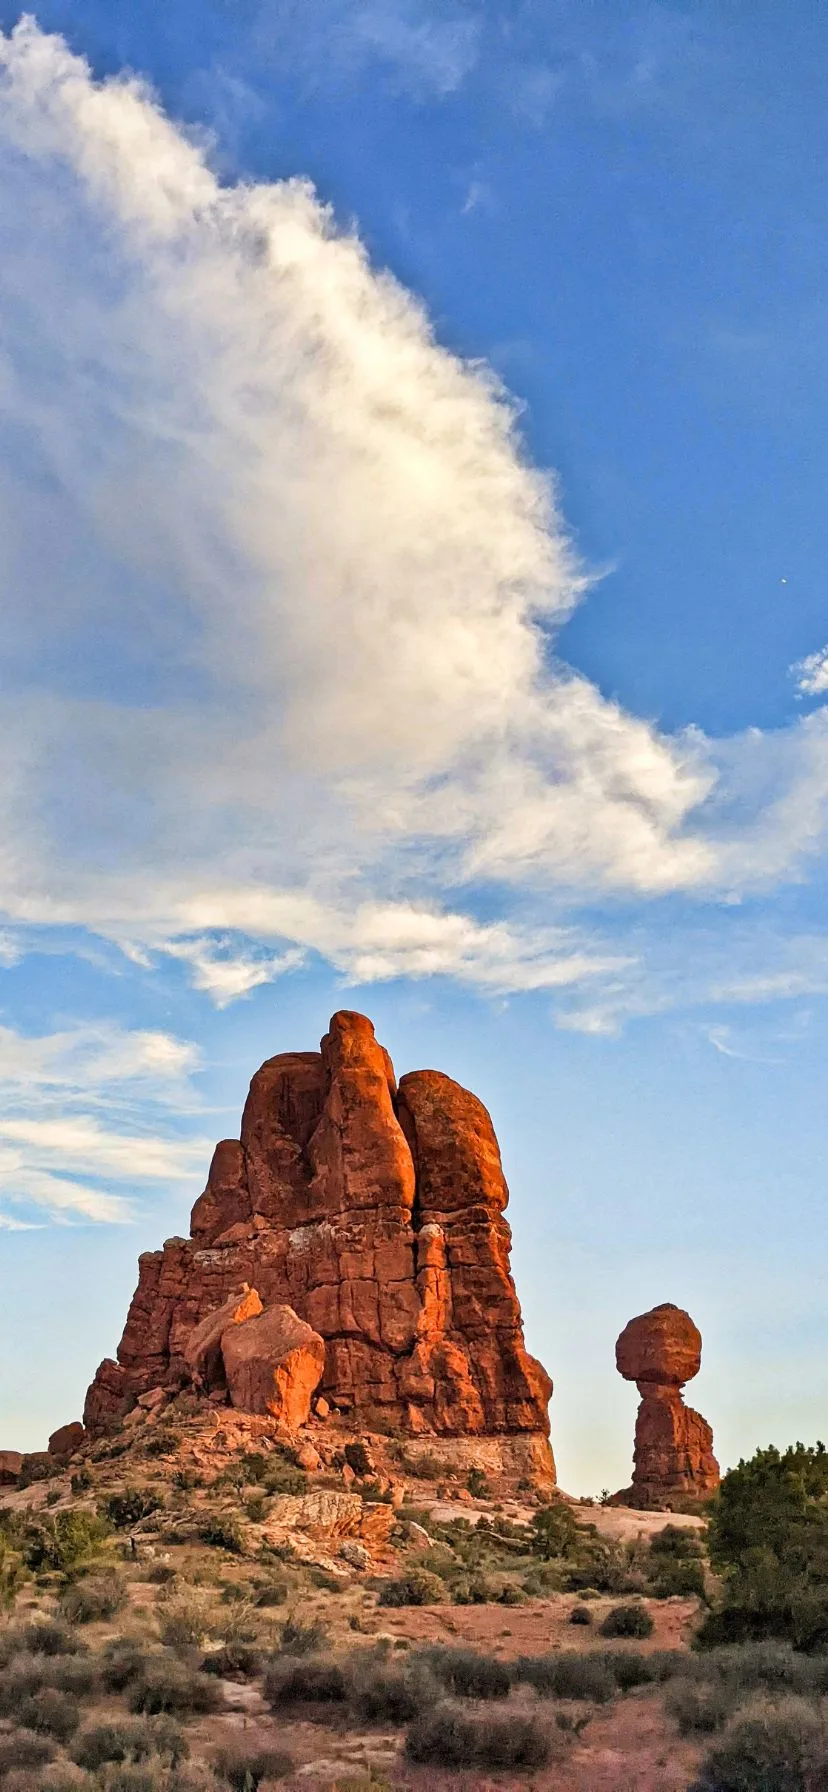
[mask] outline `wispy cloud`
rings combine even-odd
[[[87,1024],[46,1035],[28,1036],[4,1026],[0,1033],[0,1221],[6,1230],[32,1226],[38,1213],[58,1221],[126,1222],[133,1216],[137,1190],[157,1184],[188,1190],[204,1173],[210,1150],[208,1140],[181,1133],[182,1120],[190,1123],[195,1105],[190,1079],[200,1060],[194,1047],[165,1033],[122,1030],[110,1024],[94,1027]]]
[[[790,877],[821,848],[828,804],[828,712],[819,709],[791,730],[714,743],[692,730],[672,736],[627,712],[554,655],[554,635],[588,587],[559,512],[554,481],[528,463],[511,402],[493,374],[441,349],[421,308],[334,220],[305,182],[226,186],[135,80],[97,84],[64,44],[26,20],[0,47],[0,573],[6,646],[18,671],[18,695],[0,701],[0,897],[10,925],[88,927],[152,964],[163,949],[189,965],[194,982],[222,1004],[297,966],[304,951],[320,952],[352,979],[451,974],[489,990],[575,987],[605,978],[610,1013],[619,955],[595,930],[569,924],[577,903],[671,895],[730,897]],[[467,11],[441,19],[401,3],[348,8],[348,31],[451,66],[450,41],[474,52]]]

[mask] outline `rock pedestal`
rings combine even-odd
[[[719,1486],[719,1466],[713,1454],[713,1432],[702,1416],[684,1404],[681,1386],[698,1373],[701,1361],[701,1335],[688,1314],[668,1302],[630,1321],[616,1342],[616,1365],[621,1376],[636,1383],[641,1397],[636,1423],[632,1487],[615,1496],[616,1502],[644,1509],[684,1506],[707,1499]]]
[[[508,1194],[492,1123],[483,1104],[441,1072],[413,1072],[397,1085],[392,1064],[366,1016],[342,1011],[333,1017],[319,1053],[284,1053],[266,1062],[252,1079],[238,1140],[223,1141],[216,1149],[205,1190],[193,1209],[190,1234],[140,1258],[138,1283],[116,1359],[101,1364],[86,1398],[85,1425],[94,1435],[119,1419],[148,1389],[193,1386],[215,1374],[219,1349],[233,1404],[274,1391],[270,1309],[286,1308],[322,1341],[321,1398],[362,1425],[389,1421],[411,1435],[439,1438],[522,1438],[521,1461],[553,1480],[546,1407],[553,1387],[542,1366],[527,1353],[509,1260],[511,1237],[504,1215]],[[225,1314],[210,1320],[243,1290],[255,1291],[263,1315],[234,1319],[228,1356]],[[260,1335],[268,1368],[253,1367],[252,1343]],[[313,1346],[299,1380],[312,1379]]]

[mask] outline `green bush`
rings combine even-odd
[[[288,1580],[274,1578],[255,1585],[253,1593],[253,1605],[262,1608],[269,1608],[284,1605],[289,1597],[290,1588]]]
[[[659,1562],[650,1584],[650,1591],[655,1598],[683,1597],[705,1599],[706,1593],[703,1564],[699,1560],[662,1558]]]
[[[511,1676],[507,1667],[495,1657],[467,1648],[436,1645],[418,1653],[417,1658],[444,1688],[456,1696],[484,1700],[498,1699],[508,1696],[511,1684]]]
[[[232,1554],[240,1555],[245,1553],[245,1545],[243,1529],[239,1518],[233,1514],[212,1513],[201,1523],[199,1534],[202,1542],[209,1546],[223,1549]]]
[[[94,1773],[109,1763],[144,1759],[153,1752],[152,1730],[146,1723],[131,1723],[120,1721],[93,1725],[80,1733],[71,1751],[71,1757],[77,1766]]]
[[[126,1586],[120,1576],[111,1573],[107,1575],[89,1576],[77,1581],[62,1594],[59,1604],[60,1613],[70,1624],[83,1624],[109,1619],[122,1609],[127,1602]]]
[[[441,1603],[445,1596],[445,1587],[438,1575],[425,1569],[411,1568],[400,1577],[386,1581],[381,1588],[378,1603],[384,1607],[420,1606]]]
[[[704,1758],[693,1792],[818,1792],[828,1779],[828,1734],[823,1716],[804,1700],[791,1698],[777,1705],[764,1705],[738,1715]]]
[[[576,1604],[569,1613],[569,1624],[580,1626],[590,1626],[593,1621],[592,1614],[588,1606],[584,1604]]]
[[[107,1525],[99,1516],[79,1510],[70,1510],[51,1515],[44,1514],[28,1525],[22,1544],[23,1559],[32,1572],[54,1571],[66,1574],[71,1573],[96,1552],[107,1535]]]
[[[552,1750],[547,1728],[535,1718],[514,1712],[507,1715],[469,1714],[446,1703],[418,1717],[410,1727],[406,1740],[406,1753],[413,1763],[452,1767],[485,1767],[489,1768],[542,1767],[548,1762]]]
[[[286,1658],[272,1664],[265,1675],[264,1696],[272,1708],[276,1709],[299,1703],[327,1704],[342,1703],[347,1699],[350,1689],[347,1675],[339,1664],[329,1659],[317,1659],[299,1660]]]
[[[649,1637],[654,1629],[653,1619],[645,1607],[639,1604],[630,1604],[614,1607],[608,1612],[600,1626],[600,1635],[607,1637],[627,1637],[642,1639]]]
[[[571,1555],[581,1539],[578,1527],[570,1507],[563,1502],[555,1502],[539,1509],[533,1516],[531,1523],[531,1548],[544,1561]]]
[[[150,1487],[128,1487],[109,1496],[104,1503],[104,1511],[108,1519],[119,1529],[129,1529],[161,1509],[163,1505],[163,1499],[157,1491]]]
[[[292,1771],[293,1762],[290,1756],[282,1750],[253,1745],[246,1745],[240,1740],[235,1746],[222,1748],[217,1754],[215,1761],[216,1775],[231,1788],[231,1792],[256,1792],[261,1781],[280,1779]]]
[[[604,1703],[612,1699],[616,1690],[615,1679],[603,1654],[596,1652],[562,1652],[538,1657],[520,1656],[511,1666],[512,1677],[515,1682],[530,1684],[540,1695]]]
[[[478,1467],[474,1466],[469,1469],[466,1484],[467,1489],[474,1499],[489,1499],[491,1495],[491,1488],[485,1472]]]
[[[711,1564],[724,1578],[724,1594],[720,1611],[709,1614],[699,1638],[702,1648],[761,1637],[784,1638],[803,1650],[828,1648],[828,1453],[820,1442],[812,1448],[799,1443],[782,1453],[773,1448],[761,1450],[726,1474],[710,1513],[709,1538]]]

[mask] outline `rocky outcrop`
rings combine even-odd
[[[627,1380],[635,1381],[642,1397],[636,1420],[633,1485],[615,1497],[617,1502],[645,1509],[691,1504],[709,1497],[719,1485],[719,1466],[713,1454],[713,1433],[702,1416],[684,1404],[681,1386],[698,1373],[701,1362],[702,1337],[687,1312],[666,1303],[630,1321],[616,1342],[616,1362],[619,1373]]]
[[[269,1309],[243,1323],[231,1325],[222,1336],[222,1352],[228,1389],[233,1406],[251,1414],[270,1414],[293,1432],[308,1422],[312,1397],[321,1379],[325,1364],[325,1344],[323,1339],[288,1306],[280,1305]]]
[[[48,1443],[48,1454],[59,1459],[69,1459],[82,1445],[87,1437],[84,1427],[79,1421],[73,1421],[57,1429],[50,1437]]]
[[[12,1486],[16,1484],[20,1475],[23,1463],[23,1453],[12,1450],[0,1450],[0,1486]]]
[[[257,1292],[264,1310],[286,1306],[324,1341],[324,1365],[319,1393],[331,1407],[365,1422],[373,1415],[426,1437],[531,1437],[537,1471],[553,1477],[546,1408],[553,1384],[524,1347],[520,1309],[509,1269],[510,1231],[504,1216],[508,1195],[494,1130],[484,1105],[448,1077],[432,1070],[408,1074],[397,1089],[393,1067],[365,1016],[344,1011],[335,1015],[318,1053],[285,1053],[266,1062],[252,1080],[238,1140],[221,1142],[214,1155],[205,1191],[193,1208],[190,1239],[174,1238],[139,1260],[139,1280],[116,1361],[102,1364],[86,1399],[85,1424],[100,1432],[151,1387],[174,1389],[204,1377],[192,1358],[192,1334],[245,1285]],[[237,1392],[253,1385],[234,1358]]]

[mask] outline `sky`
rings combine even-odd
[[[614,1339],[630,1316],[666,1299],[687,1307],[704,1333],[704,1368],[687,1394],[712,1423],[723,1467],[762,1444],[824,1436],[828,1383],[826,1155],[828,709],[826,196],[828,25],[823,6],[593,0],[137,0],[44,0],[35,16],[0,2],[0,1445],[33,1449],[78,1412],[96,1364],[117,1345],[140,1252],[184,1231],[216,1138],[235,1134],[249,1078],[266,1055],[315,1046],[336,1007],[369,1012],[398,1069],[442,1068],[486,1100],[502,1145],[527,1341],[555,1378],[551,1431],[563,1487],[587,1494],[627,1483],[636,1395],[614,1372]]]

